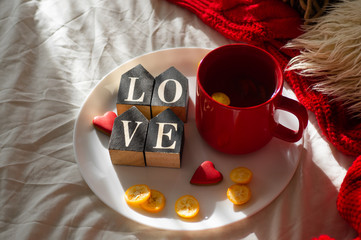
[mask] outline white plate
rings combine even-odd
[[[303,151],[303,140],[293,144],[274,139],[262,149],[254,153],[236,156],[223,154],[214,150],[205,143],[199,135],[195,125],[194,113],[195,105],[195,76],[198,63],[210,49],[190,48],[179,48],[153,52],[136,58],[118,67],[102,79],[88,97],[84,103],[75,124],[74,137],[74,148],[76,157],[81,174],[94,193],[107,205],[124,216],[137,222],[157,228],[173,230],[199,230],[220,227],[246,218],[256,213],[266,206],[278,196],[288,184],[294,174]],[[190,94],[188,121],[185,125],[185,141],[181,169],[146,167],[118,166],[112,164],[107,149],[109,138],[103,134],[95,130],[92,124],[93,117],[111,110],[116,112],[116,99],[120,77],[125,72],[138,64],[142,64],[154,77],[173,65],[188,78]],[[128,206],[123,199],[124,192],[129,186],[146,183],[152,188],[160,191],[166,196],[166,206],[160,213],[152,214]],[[253,171],[254,177],[249,186],[252,191],[252,199],[243,206],[235,206],[227,199],[226,190],[232,183],[229,177],[230,170],[238,166],[245,166]],[[189,182],[195,170],[205,160],[211,160],[224,177],[223,181],[216,185],[208,186],[201,186],[191,185]],[[196,218],[189,220],[179,218],[173,209],[176,199],[185,194],[195,195],[200,204],[200,212]],[[297,122],[292,115],[279,110],[280,122],[297,130]]]

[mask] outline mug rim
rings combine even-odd
[[[279,63],[270,53],[263,49],[257,46],[245,43],[233,43],[231,44],[223,45],[216,48],[207,53],[200,62],[198,67],[197,70],[197,86],[206,96],[210,101],[214,102],[220,106],[228,109],[235,110],[242,110],[258,108],[262,106],[266,105],[273,101],[280,93],[283,87],[284,81],[284,77]],[[220,50],[221,49],[232,47],[236,46],[249,47],[257,50],[262,52],[272,59],[272,62],[274,62],[276,69],[279,73],[281,78],[280,84],[278,84],[278,80],[275,89],[271,97],[266,101],[256,105],[249,106],[243,107],[239,107],[228,105],[223,104],[213,99],[205,90],[203,86],[200,82],[199,73],[200,68],[204,59],[215,52]]]

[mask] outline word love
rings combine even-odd
[[[188,92],[188,79],[174,67],[171,67],[156,77],[155,78],[140,64],[121,75],[117,99],[117,114],[120,115],[135,105],[141,113],[148,119],[150,119],[168,108],[170,108],[183,122],[187,122]]]
[[[115,118],[109,144],[109,152],[112,163],[115,164],[137,166],[148,166],[161,167],[180,168],[181,162],[181,155],[183,146],[184,124],[172,110],[168,108],[150,120],[150,121],[134,106],[122,114]]]

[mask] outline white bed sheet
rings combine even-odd
[[[275,201],[258,213],[242,221],[220,228],[203,231],[169,231],[156,229],[131,221],[117,213],[101,202],[90,189],[80,174],[73,149],[73,130],[76,117],[84,100],[97,83],[112,69],[133,58],[156,50],[183,47],[195,47],[212,48],[232,42],[207,26],[193,14],[164,0],[126,0],[122,1],[96,0],[38,0],[0,1],[0,202],[0,239],[233,239],[309,239],[325,234],[337,239],[351,239],[357,234],[339,215],[336,208],[337,193],[347,170],[354,159],[339,152],[325,140],[318,127],[313,114],[309,112],[310,120],[305,135],[305,153],[290,184]]]

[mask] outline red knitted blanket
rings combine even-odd
[[[301,34],[300,27],[302,21],[299,14],[287,4],[279,0],[168,0],[193,12],[205,23],[219,32],[226,37],[235,41],[240,41],[245,42],[263,47],[273,55],[285,70],[290,59],[300,53],[288,49],[282,48],[287,41],[300,35]],[[344,108],[341,104],[334,101],[330,101],[329,97],[311,89],[310,87],[312,80],[301,76],[294,72],[290,71],[285,71],[285,79],[291,87],[299,100],[304,106],[315,114],[317,120],[322,132],[333,145],[340,151],[348,155],[360,156],[349,170],[343,183],[338,198],[337,207],[341,215],[361,234],[361,121],[348,116]]]

